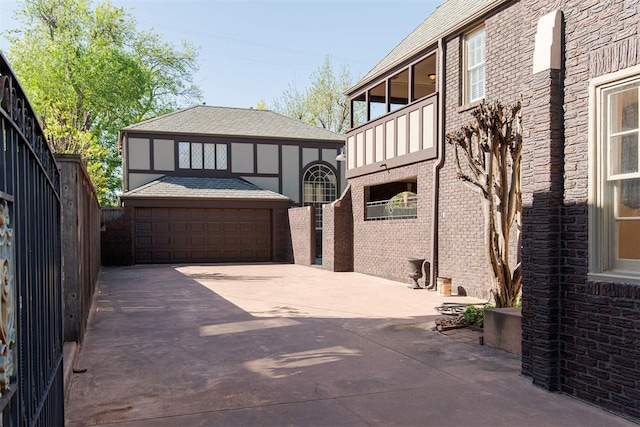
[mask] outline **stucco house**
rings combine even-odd
[[[123,159],[123,193],[120,198],[125,211],[124,233],[130,230],[131,263],[287,261],[291,256],[287,209],[292,206],[312,206],[334,201],[345,186],[344,166],[335,160],[345,143],[342,136],[266,110],[230,108],[198,105],[126,127],[119,132]],[[316,230],[321,233],[322,223],[319,217]]]
[[[640,419],[640,322],[640,120],[638,106],[640,95],[640,14],[637,1],[616,0],[607,2],[572,0],[447,0],[347,92],[354,109],[366,110],[364,122],[353,122],[346,143],[348,189],[340,200],[324,209],[332,214],[331,230],[353,230],[329,235],[335,247],[348,247],[354,271],[407,282],[407,258],[422,257],[431,262],[431,282],[437,277],[451,277],[454,288],[479,297],[488,297],[489,281],[483,238],[483,215],[478,197],[457,179],[452,150],[446,143],[446,134],[471,121],[470,111],[481,101],[511,103],[523,98],[524,147],[522,164],[523,218],[522,372],[540,386],[569,394],[636,420]],[[397,217],[380,208],[404,192],[411,195],[412,213]]]

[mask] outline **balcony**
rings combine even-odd
[[[392,168],[435,158],[437,154],[436,138],[437,134],[437,92],[425,98],[350,130],[347,134],[347,179],[379,171],[383,168]]]
[[[413,219],[417,218],[417,214],[418,196],[411,196],[402,198],[395,197],[389,200],[366,202],[365,220],[378,220],[401,219]]]

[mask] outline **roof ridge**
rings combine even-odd
[[[187,107],[170,112],[165,114],[159,115],[149,119],[139,122],[130,125],[123,128],[123,130],[132,129],[137,126],[149,123],[158,120],[166,118],[186,111],[198,107],[198,105],[192,105],[194,106]]]

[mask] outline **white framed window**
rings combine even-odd
[[[303,178],[303,206],[316,206],[315,215],[315,226],[316,230],[322,230],[322,205],[335,201],[337,197],[337,179],[335,174],[328,166],[321,164],[314,164],[305,171]]]
[[[200,143],[190,142],[178,142],[178,166],[180,169],[217,170],[225,170],[228,168],[227,163],[227,144]]]
[[[464,56],[464,73],[463,82],[464,98],[463,103],[469,103],[483,99],[485,95],[485,65],[486,43],[486,32],[485,27],[481,27],[465,35],[464,40],[463,52]]]
[[[178,152],[179,164],[179,169],[189,169],[191,164],[190,160],[191,158],[190,143],[186,142],[179,142],[178,146],[179,154]]]
[[[629,277],[634,281],[640,281],[640,79],[640,65],[629,69],[596,79],[591,84],[591,98],[592,125],[590,155],[591,164],[590,185],[590,213],[589,231],[590,273]]]

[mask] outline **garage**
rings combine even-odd
[[[271,217],[269,209],[227,209],[140,207],[135,209],[135,263],[245,262],[270,261],[272,257],[271,244]]]
[[[243,180],[230,178],[164,177],[127,193],[121,197],[127,211],[131,213],[131,227],[133,262],[137,264],[184,263],[261,262],[276,261],[281,258],[280,239],[274,239],[274,231],[283,228],[282,220],[291,202],[288,198],[272,191],[262,189]]]

